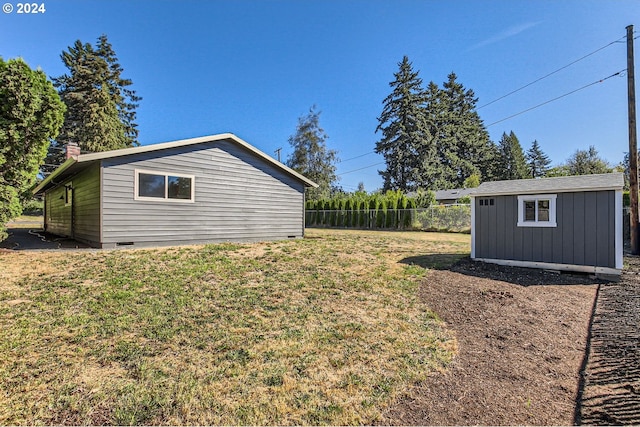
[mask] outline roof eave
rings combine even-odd
[[[612,191],[623,190],[623,186],[608,186],[606,187],[592,187],[584,188],[562,189],[550,189],[542,190],[544,189],[519,191],[504,191],[486,192],[470,193],[469,197],[494,196],[523,195],[534,194],[561,193],[587,192],[602,191]]]
[[[69,167],[75,163],[88,162],[149,152],[210,142],[214,142],[226,140],[231,140],[268,162],[304,183],[306,187],[317,188],[319,185],[306,177],[269,156],[232,133],[225,133],[221,134],[200,137],[149,145],[121,149],[95,153],[83,154],[71,158],[64,163],[34,189],[34,195],[38,191],[42,191],[48,184],[53,179]]]
[[[45,190],[54,179],[60,175],[70,167],[79,161],[76,157],[71,157],[68,159],[42,181],[35,186],[32,190],[32,194],[36,195]]]

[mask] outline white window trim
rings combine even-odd
[[[539,194],[535,195],[521,195],[517,196],[518,202],[518,218],[517,227],[557,227],[556,204],[557,194]],[[549,200],[549,221],[537,221],[538,209],[538,200]],[[535,201],[536,211],[536,221],[524,221],[524,201]]]
[[[195,175],[189,175],[178,173],[153,170],[135,169],[134,184],[134,200],[141,201],[161,202],[178,203],[195,203]],[[164,176],[165,180],[165,193],[164,198],[139,196],[139,176],[141,173],[155,175]],[[182,178],[187,178],[191,179],[191,195],[190,199],[177,199],[168,197],[168,177],[171,176]]]

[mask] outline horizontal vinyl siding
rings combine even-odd
[[[517,227],[518,211],[517,196],[492,196],[496,203],[492,206],[479,206],[480,197],[475,198],[475,258],[508,260],[606,267],[615,268],[615,191],[596,191],[577,193],[558,193],[556,203],[557,227]],[[482,199],[490,198],[484,195]]]
[[[204,144],[195,147],[184,147],[103,161],[103,244],[107,246],[122,242],[131,242],[143,244],[158,244],[240,240],[266,240],[302,236],[304,224],[304,187],[301,182],[234,144],[224,141]],[[134,185],[135,169],[190,175],[195,176],[195,203],[163,201],[134,200]]]
[[[74,226],[74,238],[86,241],[94,244],[99,242],[100,210],[100,172],[99,165],[96,164],[73,178],[73,194],[74,216],[73,220]]]
[[[66,237],[71,236],[72,231],[71,226],[71,206],[65,206],[65,202],[64,198],[65,192],[65,187],[62,185],[47,191],[45,195],[45,227],[46,231],[57,235]]]
[[[47,231],[57,235],[71,237],[97,245],[99,241],[100,199],[100,167],[96,164],[63,181],[60,185],[46,192],[46,216],[45,220]],[[65,206],[65,187],[70,183],[73,189],[72,204]]]

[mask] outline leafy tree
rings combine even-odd
[[[325,141],[328,137],[320,126],[319,121],[320,112],[315,111],[314,105],[307,115],[299,118],[296,133],[289,138],[289,143],[293,149],[286,162],[288,166],[317,183],[319,187],[315,189],[307,189],[307,198],[314,200],[329,197],[338,179],[336,173],[337,151],[327,149]]]
[[[359,182],[357,188],[357,192],[360,193],[366,193],[365,186],[363,182]]]
[[[439,184],[439,188],[460,188],[469,176],[478,173],[485,179],[490,176],[492,145],[485,127],[476,110],[477,99],[473,90],[467,89],[458,81],[455,73],[450,73],[440,93],[440,101],[436,111],[436,124],[437,131],[436,144],[438,148],[439,160],[441,166]]]
[[[44,159],[51,139],[56,137],[62,124],[65,107],[51,83],[41,70],[34,71],[21,59],[3,61],[0,57],[0,240],[6,238],[5,224],[8,220],[19,215],[22,209],[20,199],[35,182],[38,170]]]
[[[478,174],[472,174],[466,179],[465,180],[463,184],[463,188],[467,189],[472,188],[477,188],[480,184],[480,175]]]
[[[378,120],[376,131],[382,132],[382,138],[376,143],[375,152],[384,156],[386,164],[386,169],[379,172],[383,179],[383,190],[415,191],[420,184],[429,180],[429,175],[435,175],[434,165],[436,161],[435,150],[429,133],[425,107],[426,95],[422,86],[422,81],[406,55],[399,64],[399,71],[394,74],[395,80],[389,83],[393,90],[383,101],[383,110]]]
[[[558,165],[548,169],[545,175],[545,177],[553,177],[568,176],[572,175],[572,174],[568,166],[564,164],[559,164],[561,165]]]
[[[544,177],[548,171],[551,161],[547,155],[542,151],[536,139],[532,143],[531,148],[527,152],[526,156],[529,175],[529,177],[534,178]]]
[[[607,161],[599,157],[598,153],[594,146],[590,146],[588,150],[578,150],[567,160],[566,165],[570,175],[576,175],[599,174],[612,172],[612,168]]]
[[[517,137],[512,130],[509,135],[503,133],[502,137],[498,144],[499,160],[498,158],[499,166],[496,172],[498,179],[505,180],[524,179],[529,176],[528,170],[524,153]]]
[[[625,190],[628,190],[630,185],[630,160],[629,151],[624,153],[623,161],[617,165],[614,169],[614,171],[619,172],[623,172],[624,176],[624,182],[625,182],[624,186]],[[640,150],[638,153],[640,158]]]
[[[135,123],[137,102],[141,100],[130,88],[132,81],[121,77],[122,70],[114,51],[106,36],[102,35],[98,40],[96,49],[90,44],[77,41],[61,54],[61,58],[70,73],[53,79],[54,85],[58,89],[60,97],[67,107],[64,123],[58,139],[51,145],[43,172],[48,173],[54,170],[64,159],[63,146],[71,141],[77,143],[82,151],[97,152],[130,147],[138,145],[137,139],[138,131]]]

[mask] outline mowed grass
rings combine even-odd
[[[455,340],[416,295],[420,281],[428,279],[428,269],[406,262],[430,254],[453,261],[469,253],[469,236],[454,234],[310,230],[304,240],[249,244],[229,244],[137,250],[66,252],[0,252],[0,424],[155,424],[191,425],[280,424],[369,424],[381,419],[381,411],[415,382],[446,366],[455,352]]]

